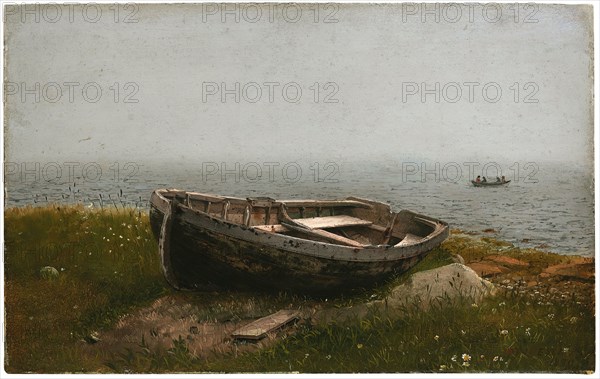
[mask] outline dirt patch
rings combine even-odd
[[[181,337],[185,339],[192,354],[202,357],[207,351],[218,350],[225,343],[229,334],[241,323],[237,322],[212,323],[208,322],[199,323],[196,316],[197,310],[193,305],[183,302],[181,298],[167,296],[157,300],[149,307],[141,309],[134,313],[125,317],[118,322],[115,328],[99,335],[100,342],[97,347],[110,349],[114,351],[137,347],[140,343],[143,336],[150,349],[167,349],[171,347],[174,339]]]
[[[114,352],[141,351],[144,347],[151,351],[166,351],[174,346],[174,342],[183,338],[190,353],[197,357],[209,357],[214,354],[228,353],[247,352],[263,348],[270,345],[283,336],[293,332],[295,325],[277,331],[258,341],[242,341],[233,339],[231,335],[233,331],[255,320],[257,318],[207,321],[198,319],[202,305],[190,303],[189,299],[176,293],[161,298],[155,301],[149,306],[138,310],[122,318],[112,329],[94,334],[92,339],[87,341],[87,353],[108,356]],[[142,338],[144,342],[142,347]]]

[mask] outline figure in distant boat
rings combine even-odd
[[[496,182],[498,183],[502,182],[501,181],[500,177],[496,177]]]
[[[502,183],[506,183],[506,181],[505,176],[502,176],[501,181]]]
[[[478,183],[482,182],[481,181],[481,177],[479,176],[478,175],[475,181]]]
[[[486,177],[485,176],[482,178],[482,182],[486,183],[487,181]]]

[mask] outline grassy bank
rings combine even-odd
[[[96,370],[99,362],[82,360],[80,340],[87,338],[99,329],[110,327],[120,315],[165,293],[166,289],[156,258],[156,245],[150,232],[147,215],[131,210],[88,211],[81,207],[55,207],[41,208],[18,208],[5,210],[5,290],[7,357],[6,368],[8,372],[43,372]],[[51,265],[59,273],[57,278],[43,279],[40,274],[40,268]]]
[[[475,238],[457,231],[439,248],[433,251],[412,272],[449,264],[458,253],[469,263],[498,253],[527,262],[528,266],[494,278],[502,292],[475,305],[468,302],[443,305],[426,313],[410,308],[400,317],[392,319],[376,314],[344,324],[321,325],[301,324],[295,334],[261,349],[235,349],[207,355],[192,354],[184,337],[174,339],[168,349],[151,349],[147,342],[150,335],[141,330],[136,349],[107,352],[97,348],[103,342],[94,343],[94,333],[112,329],[121,316],[141,308],[160,298],[177,298],[196,307],[192,313],[199,323],[256,318],[282,308],[344,306],[380,296],[404,279],[399,278],[376,290],[341,299],[329,299],[327,303],[281,294],[277,296],[234,293],[177,293],[166,285],[159,267],[156,243],[151,234],[147,215],[133,210],[90,211],[80,207],[12,208],[5,211],[5,288],[7,358],[5,369],[9,372],[283,372],[464,372],[581,372],[594,369],[594,317],[590,283],[562,280],[563,288],[539,276],[547,266],[571,261],[569,257],[529,249],[524,250],[491,238]],[[43,278],[39,270],[49,265],[57,269],[58,277]]]

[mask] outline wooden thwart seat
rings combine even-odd
[[[325,230],[317,229],[306,229],[298,227],[293,225],[288,225],[276,224],[274,225],[263,225],[253,226],[253,228],[264,231],[274,233],[284,233],[288,231],[292,230],[314,236],[317,236],[332,242],[338,243],[349,246],[356,247],[364,247],[365,245],[351,239],[329,232]]]
[[[259,225],[252,228],[273,233],[282,233],[291,230],[324,239],[336,243],[348,246],[363,248],[365,245],[352,239],[333,233],[322,229],[330,228],[334,228],[350,226],[370,226],[373,222],[345,215],[338,215],[336,216],[329,216],[308,218],[290,219],[287,221],[282,221],[282,224],[272,225]]]
[[[314,234],[331,241],[354,247],[364,247],[365,245],[349,238],[344,237],[324,230],[318,229],[313,229],[309,230],[311,234]],[[300,229],[295,229],[298,230]]]
[[[293,221],[311,230],[318,229],[332,228],[352,226],[368,226],[373,223],[370,221],[364,220],[350,216],[344,215],[339,215],[335,216],[328,216],[320,217],[304,218],[294,219]]]

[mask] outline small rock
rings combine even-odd
[[[570,259],[569,263],[572,264],[594,264],[594,258],[586,257],[575,257],[571,259]]]
[[[197,326],[191,326],[190,329],[190,333],[194,334],[198,334],[199,332],[199,330]]]
[[[505,266],[509,266],[528,267],[529,263],[523,261],[518,259],[506,256],[500,255],[491,255],[486,257],[486,260],[492,261],[500,264]]]
[[[488,277],[493,276],[504,273],[509,271],[507,268],[492,262],[480,261],[482,262],[473,262],[466,265],[476,272],[479,276],[484,277]]]
[[[579,258],[581,259],[575,259],[570,263],[566,263],[550,266],[543,270],[542,274],[539,276],[557,276],[572,279],[577,279],[587,281],[593,281],[595,277],[593,260],[591,259]]]
[[[40,269],[40,274],[43,279],[52,280],[58,278],[59,274],[58,270],[56,268],[49,266],[47,266]]]
[[[88,336],[84,337],[84,339],[87,343],[92,344],[94,344],[101,341],[101,340],[96,332],[92,332],[94,333],[90,333]]]

